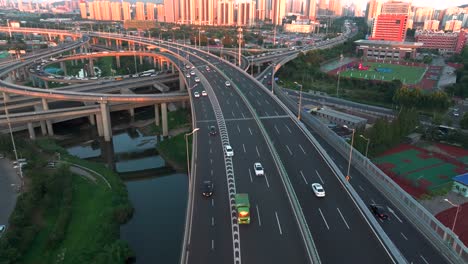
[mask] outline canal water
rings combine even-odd
[[[131,201],[135,209],[132,219],[126,224],[121,226],[121,239],[127,241],[136,255],[136,264],[157,263],[178,263],[180,256],[184,227],[188,185],[187,175],[175,172],[169,168],[164,160],[155,150],[155,145],[164,138],[145,135],[140,129],[132,128],[121,129],[116,131],[114,127],[112,144],[107,144],[99,140],[94,131],[82,120],[82,124],[74,124],[81,129],[74,128],[74,132],[54,126],[56,133],[62,137],[61,144],[67,149],[69,153],[78,157],[103,162],[124,178]],[[113,125],[120,126],[126,122],[127,118],[112,118]],[[70,128],[70,123],[62,126]]]

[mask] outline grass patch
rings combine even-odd
[[[180,171],[186,171],[186,150],[185,133],[180,134],[165,140],[157,145],[156,147],[159,152],[164,158],[170,164],[175,168]],[[188,139],[189,155],[191,155],[192,143],[192,136],[189,136]]]
[[[190,124],[191,124],[191,114],[189,110],[181,108],[175,111],[169,112],[168,113],[168,129],[170,130],[179,128],[184,127]],[[162,132],[162,123],[160,126],[156,126],[153,122],[149,127],[150,132],[156,134],[161,134]]]

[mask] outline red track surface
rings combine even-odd
[[[464,203],[461,207],[461,209],[459,212],[456,224],[454,231],[464,243],[466,245],[468,245],[468,225],[466,221],[468,218],[468,203]],[[452,228],[457,209],[458,208],[454,207],[443,211],[436,215],[436,218],[449,228]]]

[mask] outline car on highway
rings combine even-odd
[[[193,75],[191,76],[195,75],[195,72],[194,71],[190,71],[190,75]]]
[[[386,212],[384,207],[380,205],[375,204],[371,204],[370,207],[372,213],[379,218],[383,220],[387,220],[388,218],[388,214]]]
[[[192,67],[188,64],[186,64],[185,67],[186,69],[190,69]]]
[[[316,197],[325,197],[325,191],[322,185],[318,183],[312,183],[311,186],[314,193]]]
[[[226,81],[225,84],[226,87],[230,87],[231,85],[229,81]]]
[[[230,157],[234,156],[234,153],[232,147],[229,145],[225,145],[225,150],[226,156]]]
[[[210,126],[209,130],[209,134],[213,136],[217,134],[216,127],[214,126]]]
[[[197,92],[194,92],[194,96],[195,98],[199,98],[200,96],[201,95]]]
[[[214,185],[211,180],[207,180],[203,182],[202,191],[202,195],[206,197],[211,197],[213,195],[214,191]]]
[[[264,176],[264,171],[263,167],[260,162],[256,162],[254,163],[254,167],[255,175],[258,176]]]
[[[207,93],[204,89],[201,93],[202,96],[207,96]]]
[[[4,225],[0,225],[0,238],[2,235],[6,230],[6,226]]]
[[[186,76],[188,78],[190,78],[190,73],[187,73]]]
[[[459,112],[457,112],[459,111],[454,109],[452,114],[454,115],[452,116],[459,117],[460,116]]]
[[[209,66],[205,66],[207,67],[205,68],[208,73],[210,71],[210,67]]]
[[[200,82],[200,78],[199,77],[195,77],[194,81],[195,79],[195,82],[199,83],[197,82]]]

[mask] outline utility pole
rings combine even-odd
[[[238,64],[240,68],[241,65],[241,52],[242,40],[243,36],[242,34],[243,30],[242,27],[239,27],[238,30],[238,46],[239,44],[238,53]]]

